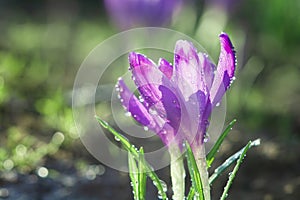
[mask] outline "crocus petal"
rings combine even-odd
[[[203,53],[199,53],[198,55],[201,62],[205,79],[206,87],[207,85],[208,90],[210,90],[213,82],[214,76],[214,72],[216,67],[215,66],[210,60],[207,55]]]
[[[215,105],[220,101],[225,92],[230,86],[231,83],[234,79],[234,74],[236,66],[236,61],[235,52],[232,44],[227,34],[226,33],[222,33],[219,37],[220,38],[221,48],[218,65],[215,75],[210,94],[212,100],[212,104]]]
[[[203,143],[203,139],[206,133],[206,126],[204,122],[204,120],[208,120],[208,118],[206,114],[208,110],[207,111],[207,107],[210,103],[209,98],[205,93],[200,90],[197,91],[197,92],[190,96],[190,100],[186,103],[186,108],[187,106],[189,112],[188,115],[191,120],[189,127],[190,133],[186,134],[186,138],[190,144],[192,144],[196,146]],[[193,102],[196,98],[197,102]]]
[[[180,40],[176,42],[175,51],[174,65],[175,67],[174,76],[174,82],[179,85],[178,86],[182,93],[186,101],[187,100],[188,100],[191,95],[195,93],[199,90],[204,91],[205,89],[205,85],[201,67],[200,68],[200,63],[196,48],[189,42],[181,40]]]
[[[161,69],[161,72],[158,68],[151,60],[144,56],[144,55],[132,52],[129,56],[130,68],[132,71],[133,79],[138,88],[139,91],[144,100],[143,103],[147,111],[153,119],[154,123],[150,123],[149,128],[150,129],[157,133],[162,133],[167,132],[167,134],[159,134],[164,143],[167,143],[175,134],[177,130],[179,125],[180,115],[180,107],[178,106],[179,102],[177,98],[175,93],[173,93],[174,88],[171,83],[169,79],[165,74],[172,66],[165,60],[159,63],[164,63],[164,67],[161,67],[166,70]],[[166,130],[163,130],[165,126]],[[177,109],[174,108],[177,106]]]
[[[158,69],[154,62],[146,57],[146,56],[134,52],[130,52],[129,57],[130,68],[132,71],[132,77],[141,94],[145,101],[147,107],[150,107],[159,102],[161,97],[161,93],[158,88],[159,85],[162,85],[163,74]]]
[[[119,79],[117,86],[119,91],[120,99],[123,106],[127,111],[131,113],[132,117],[138,122],[144,126],[148,126],[153,120],[151,115],[149,114],[147,110],[144,106],[132,92],[131,92],[122,79]]]
[[[162,141],[165,145],[169,145],[173,140],[175,136],[175,131],[173,126],[175,122],[166,120],[166,115],[169,115],[170,113],[166,114],[163,116],[153,111],[147,109],[129,89],[126,85],[122,79],[119,79],[117,86],[119,93],[121,102],[123,106],[131,115],[137,122],[155,132],[160,137]],[[174,101],[174,96],[170,99],[170,93],[166,92],[164,88],[162,88],[164,95],[163,101],[166,101],[168,104],[170,100]],[[172,119],[180,119],[180,111],[175,112],[170,114],[173,116]],[[175,104],[177,107],[177,104],[173,102],[173,109]]]
[[[167,123],[168,123],[173,127],[175,132],[177,132],[180,124],[181,116],[181,112],[180,103],[176,94],[168,88],[162,85],[158,87],[160,88],[159,89],[162,93],[162,97],[161,101],[166,111],[166,117],[168,121]]]
[[[171,63],[170,63],[166,60],[162,58],[159,61],[159,70],[169,79],[171,79],[173,72],[173,67]]]

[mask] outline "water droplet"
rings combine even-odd
[[[130,117],[132,115],[131,112],[127,112],[126,111],[125,116]]]
[[[232,78],[233,81],[237,79],[236,78],[234,75]]]
[[[220,102],[219,101],[216,105],[216,107],[219,107],[220,106]]]
[[[159,116],[164,119],[165,117],[166,119],[166,115],[161,113]]]
[[[105,121],[100,121],[101,125],[105,128],[108,128],[108,123]]]
[[[167,131],[164,129],[163,129],[159,132],[162,136],[163,135],[167,134]]]
[[[142,96],[139,96],[139,100],[142,104],[144,101],[144,100]]]
[[[149,111],[149,113],[153,115],[157,115],[157,112],[154,108],[150,108]]]
[[[120,140],[120,138],[116,136],[115,135],[114,139],[119,142]]]
[[[120,94],[117,95],[118,99],[122,99],[121,98]]]
[[[208,120],[205,120],[204,123],[206,126],[210,123],[209,122]]]
[[[148,131],[150,129],[146,126],[143,127],[145,131]]]
[[[162,180],[160,180],[160,183],[162,187],[164,192],[168,191],[167,190],[167,184]]]
[[[207,143],[209,140],[209,136],[206,132],[206,135],[204,137],[204,141],[203,139],[204,143]]]

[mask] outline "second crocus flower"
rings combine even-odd
[[[180,6],[182,0],[105,0],[105,5],[109,14],[116,25],[122,30],[137,27],[152,26],[154,27],[167,25],[171,20],[174,13]]]

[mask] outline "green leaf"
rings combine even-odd
[[[209,181],[210,184],[212,184],[222,173],[223,172],[233,163],[241,156],[246,147],[243,147],[243,148],[231,156],[223,162],[223,164],[219,166],[219,167],[215,169],[214,173],[210,176]],[[260,145],[260,139],[256,139],[255,141],[251,142],[249,148]]]
[[[117,138],[126,150],[131,152],[136,159],[138,156],[138,152],[134,146],[135,145],[131,145],[128,139],[119,133],[113,128],[105,121],[100,118],[97,116],[95,116],[95,117],[101,126],[106,129],[111,133],[113,134],[115,138]]]
[[[228,195],[228,193],[229,189],[232,184],[233,181],[240,166],[243,160],[246,155],[247,151],[250,149],[251,145],[252,142],[250,140],[247,145],[246,145],[238,159],[236,164],[233,170],[230,175],[227,183],[225,187],[224,188],[223,194],[222,195],[220,199],[221,200],[225,200]]]
[[[215,158],[215,155],[218,151],[222,143],[232,128],[234,124],[235,124],[237,120],[235,119],[233,120],[232,120],[224,131],[220,136],[216,142],[213,147],[207,155],[206,157],[207,163],[207,167],[209,168],[213,162]]]
[[[139,159],[139,152],[135,147],[135,146],[130,143],[128,139],[119,133],[106,122],[97,116],[95,116],[95,117],[101,126],[106,129],[116,137],[127,151],[130,152],[134,159],[138,161]],[[145,171],[148,177],[152,180],[158,191],[159,195],[160,195],[162,200],[166,200],[167,198],[167,196],[165,192],[161,183],[161,181],[153,170],[151,166],[145,161],[144,162]]]
[[[191,186],[190,189],[189,194],[188,192],[187,200],[193,200],[195,194],[195,190],[193,186]]]
[[[146,171],[145,166],[144,151],[142,147],[141,147],[139,151],[138,168],[139,168],[138,175],[138,188],[139,200],[143,200],[145,199],[146,189]]]
[[[134,199],[137,200],[139,199],[139,189],[138,184],[139,186],[138,182],[139,184],[138,175],[138,169],[136,165],[136,162],[132,154],[128,151],[128,160],[129,172],[129,176],[131,180],[131,185],[133,189]]]
[[[190,145],[187,143],[189,142],[185,142],[186,147],[186,151],[188,167],[189,171],[192,181],[192,185],[195,191],[193,196],[196,197],[197,200],[204,200],[203,188],[201,180],[201,177],[196,163],[195,158],[192,151]],[[192,197],[192,194],[191,195]]]

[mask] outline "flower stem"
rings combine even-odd
[[[171,161],[170,167],[171,175],[172,187],[173,191],[173,195],[172,199],[175,200],[182,200],[184,199],[185,187],[185,172],[183,160],[183,155],[182,157],[181,152],[178,146],[172,145],[170,145],[169,148],[170,155]]]
[[[197,149],[198,150],[194,152],[194,157],[195,155],[196,162],[200,175],[203,188],[204,195],[204,199],[206,200],[210,200],[210,188],[208,176],[207,166],[205,153],[205,149],[204,145],[202,145]]]

